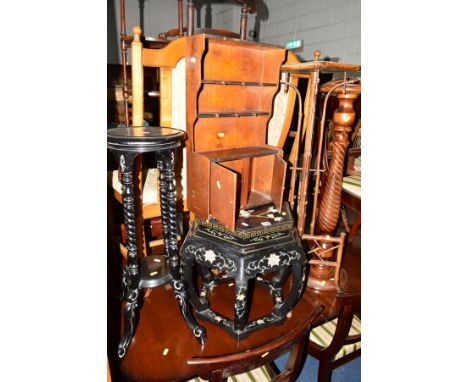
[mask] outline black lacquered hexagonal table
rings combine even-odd
[[[304,286],[306,259],[289,206],[285,201],[282,211],[267,205],[247,211],[241,211],[235,231],[230,230],[215,220],[196,219],[183,244],[181,250],[184,271],[183,276],[192,305],[198,318],[208,321],[222,328],[238,339],[245,338],[251,332],[273,324],[281,324],[299,299]],[[248,314],[253,283],[261,287],[267,288],[272,296],[273,306],[271,313],[265,316],[249,320]],[[226,282],[233,286],[234,299],[233,312],[233,319],[222,315],[210,305],[210,295],[218,284]],[[291,274],[291,285],[287,297],[283,296],[285,281]],[[197,269],[202,281],[199,289],[194,274]]]

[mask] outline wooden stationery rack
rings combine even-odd
[[[203,34],[188,37],[186,54],[187,86],[186,98],[188,143],[187,147],[188,167],[188,205],[190,210],[204,219],[214,218],[231,230],[235,230],[237,213],[242,209],[248,209],[271,203],[280,210],[282,206],[283,190],[287,164],[282,158],[282,150],[266,144],[266,134],[267,124],[272,112],[273,99],[278,90],[280,75],[280,67],[286,56],[285,49],[276,46],[261,44],[234,39],[209,37]]]

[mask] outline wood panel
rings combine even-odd
[[[271,190],[273,174],[273,170],[274,160],[275,155],[269,155],[265,156],[253,158],[252,171],[252,190],[258,191],[258,192],[270,194]]]
[[[175,67],[178,61],[185,56],[186,52],[186,48],[187,38],[183,37],[173,41],[165,47],[160,49],[143,49],[142,58],[143,66],[154,67],[168,67],[172,68]]]
[[[187,149],[187,161],[194,176],[187,176],[188,200],[188,206],[189,210],[205,219],[208,218],[209,210],[209,191],[210,161],[205,156],[194,153]]]
[[[238,86],[232,85],[223,86],[208,84],[204,84],[198,99],[198,113],[211,112],[236,111],[265,111],[270,112],[272,99],[277,91],[277,87]]]
[[[172,127],[172,68],[168,68],[162,67],[160,71],[160,126],[167,127]]]
[[[271,193],[271,197],[274,204],[277,209],[281,210],[283,204],[284,182],[286,174],[287,168],[287,164],[279,155],[275,155],[274,159],[273,172]]]
[[[214,216],[219,221],[229,229],[234,230],[237,206],[237,197],[238,175],[233,171],[219,164],[211,163],[210,190],[209,200],[210,202],[210,215]]]
[[[279,80],[278,66],[282,64],[286,57],[285,50],[275,46],[251,43],[232,40],[208,39],[208,51],[204,59],[204,79],[215,80],[223,80],[244,81],[277,83]],[[226,47],[233,47],[227,50]]]
[[[266,124],[269,116],[259,116],[255,117],[244,117],[199,119],[196,124],[194,134],[195,143],[193,149],[198,152],[205,151],[243,146],[263,146],[266,139]]]

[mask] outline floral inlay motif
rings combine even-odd
[[[210,261],[208,262],[213,263],[216,259],[216,253],[212,250],[207,250],[204,255],[205,261]]]
[[[268,261],[269,266],[274,266],[279,265],[280,261],[280,257],[274,253],[273,253],[269,256]]]

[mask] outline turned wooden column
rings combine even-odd
[[[343,173],[346,151],[350,142],[348,136],[351,131],[356,119],[356,114],[354,110],[354,102],[359,97],[359,93],[353,92],[354,93],[342,94],[337,95],[339,105],[333,116],[334,130],[331,146],[332,156],[327,178],[323,193],[317,220],[317,235],[333,236],[336,227],[338,222],[341,202],[341,196]],[[310,275],[308,284],[315,289],[332,289],[336,288],[334,281],[330,280],[333,276],[333,268],[325,264],[312,264],[310,270]],[[318,258],[326,262],[331,260],[334,255],[335,251],[331,249],[334,245],[332,242],[322,241],[316,252]]]
[[[178,0],[178,35],[179,37],[183,37],[184,36],[183,25],[183,0]]]
[[[246,4],[243,4],[241,12],[240,23],[240,39],[242,40],[246,40],[247,36],[247,20],[249,8]]]
[[[187,34],[188,36],[192,36],[194,33],[194,5],[193,0],[187,0]]]
[[[128,86],[127,63],[127,52],[126,31],[125,8],[125,0],[120,0],[120,28],[121,26],[120,35],[120,47],[122,70],[122,79],[123,97],[125,117],[125,126],[129,127],[130,123],[129,116],[129,95]]]

